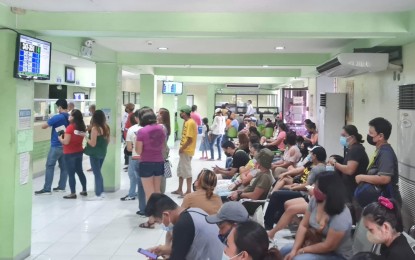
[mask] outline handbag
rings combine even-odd
[[[311,227],[306,231],[302,248],[305,247],[319,243],[323,241],[323,235],[318,231],[314,228]]]
[[[167,158],[164,162],[164,174],[165,178],[169,178],[172,177],[171,166],[171,164],[169,160]]]
[[[379,186],[364,182],[361,182],[357,187],[354,192],[354,196],[356,200],[362,208],[373,202],[376,202],[381,194],[382,196],[383,189],[379,187]]]

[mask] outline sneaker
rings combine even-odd
[[[127,196],[120,198],[121,201],[126,201],[135,200],[136,198],[135,197],[131,197],[127,195]]]
[[[88,197],[88,201],[100,201],[104,199],[104,196],[100,195],[102,196],[96,196],[89,198]]]
[[[42,190],[36,191],[33,193],[36,195],[51,195],[52,194],[51,191],[45,191],[43,188]]]
[[[64,199],[76,199],[77,197],[77,195],[75,194],[71,194],[63,196]]]
[[[88,195],[86,191],[83,191],[79,193],[81,196],[87,196]]]
[[[141,211],[138,211],[135,213],[141,217],[146,217],[145,213]]]
[[[57,192],[65,192],[65,189],[62,189],[58,187],[52,189],[54,190],[52,191]]]

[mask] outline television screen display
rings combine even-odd
[[[75,83],[75,69],[71,67],[65,67],[65,82],[70,83]]]
[[[21,34],[18,34],[16,42],[16,56],[14,72],[14,77],[23,79],[50,80],[51,49],[51,44],[52,43]]]
[[[162,93],[165,94],[174,94],[178,95],[182,94],[183,90],[183,84],[182,82],[164,81],[163,82]]]
[[[73,95],[73,99],[77,101],[84,101],[85,99],[85,93],[83,92],[74,92]]]

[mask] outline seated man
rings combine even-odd
[[[258,169],[253,180],[250,185],[243,190],[233,192],[228,198],[233,201],[238,200],[244,198],[256,200],[261,200],[266,199],[267,196],[274,180],[271,174],[271,164],[274,156],[273,152],[266,148],[259,151],[255,157],[256,162],[254,166]]]
[[[172,241],[171,245],[166,245],[155,247],[148,250],[158,255],[170,255],[169,260],[176,260],[213,259],[221,259],[223,250],[223,244],[216,238],[219,230],[217,225],[209,224],[206,220],[207,213],[201,209],[195,208],[186,209],[179,206],[169,197],[163,194],[157,193],[153,193],[148,200],[145,212],[148,217],[153,217],[156,223],[162,223],[167,232],[172,230]]]
[[[231,168],[223,168],[216,166],[213,169],[214,173],[218,174],[217,175],[218,180],[223,179],[231,179],[235,174],[239,172],[239,168],[246,165],[249,161],[250,160],[248,154],[242,150],[238,150],[235,146],[233,142],[229,141],[226,142],[222,144],[222,148],[224,151],[227,157],[233,156],[232,157],[232,163],[230,167]]]

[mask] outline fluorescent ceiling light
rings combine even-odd
[[[73,60],[77,60],[78,58],[79,57],[71,56],[72,61]]]
[[[286,48],[283,46],[279,46],[275,47],[275,50],[283,50]]]
[[[166,47],[159,47],[158,50],[165,51],[169,49]]]
[[[128,71],[122,70],[122,75],[125,76],[137,76],[138,74],[137,73],[133,73]]]
[[[264,68],[268,68],[270,66],[266,65],[261,66]]]

